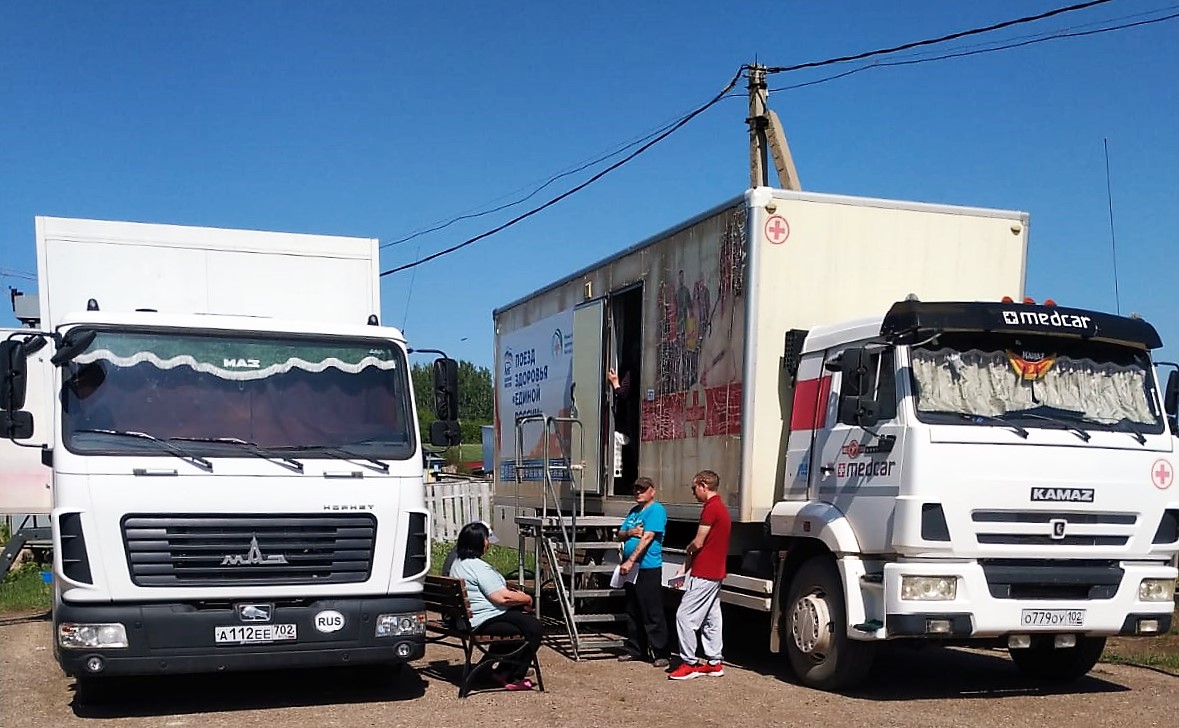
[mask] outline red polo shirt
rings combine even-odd
[[[702,547],[692,560],[691,575],[701,578],[720,580],[726,576],[726,561],[731,529],[731,520],[728,512],[719,496],[708,498],[703,507],[699,523],[710,527]]]

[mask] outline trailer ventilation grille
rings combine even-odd
[[[365,582],[371,573],[376,535],[376,518],[370,514],[278,515],[269,514],[196,516],[190,515],[126,515],[122,529],[132,583],[145,587],[339,584]]]

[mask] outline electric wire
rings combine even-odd
[[[600,156],[573,169],[552,176],[526,197],[484,212],[456,217],[434,228],[417,232],[407,237],[381,246],[389,247],[446,227],[459,221],[490,214],[524,202],[557,180],[589,168],[638,144],[642,146],[583,182],[538,206],[492,229],[422,258],[381,272],[380,277],[411,269],[466,247],[509,228],[584,189],[641,154],[723,99],[737,97],[730,92],[749,67],[743,64],[726,88],[703,105],[656,131],[611,153]],[[823,60],[764,69],[767,74],[784,73],[882,56],[977,35],[1037,21],[1106,4],[1113,0],[1090,0],[1037,14],[891,47]],[[973,46],[936,56],[874,63],[824,78],[770,90],[779,91],[807,87],[840,79],[871,68],[910,65],[995,52],[1052,40],[1093,35],[1166,21],[1179,16],[1175,14],[1159,18],[1084,31],[1071,31],[1037,36],[989,48]],[[1096,21],[1078,27],[1089,27],[1103,21]]]
[[[1086,2],[1058,8],[1035,15],[1022,17],[997,23],[987,26],[960,31],[935,38],[914,41],[891,47],[824,60],[779,67],[770,67],[765,70],[767,74],[785,73],[810,68],[814,68],[890,54],[919,47],[936,44],[1028,23],[1105,4],[1113,0],[1090,0]]]
[[[663,132],[679,121],[682,116],[663,124],[648,133],[628,142],[618,144],[592,158],[551,176],[531,189],[528,194],[513,201],[482,211],[469,211],[403,237],[380,245],[382,249],[406,243],[424,235],[444,229],[461,221],[483,217],[524,203],[557,181],[597,165],[642,143]],[[496,199],[501,199],[528,189],[530,185],[525,186]]]
[[[817,85],[844,78],[860,72],[874,69],[916,65],[925,63],[960,58],[1023,47],[1049,41],[1089,36],[1164,22],[1179,18],[1179,13],[1174,13],[1153,19],[1083,31],[1064,31],[1059,33],[987,48],[949,52],[936,56],[903,60],[876,62],[849,70],[832,76],[801,83],[769,89],[771,93],[803,88]]]
[[[512,226],[552,206],[587,187],[640,155],[722,100],[737,83],[745,72],[746,67],[742,66],[721,92],[707,102],[681,118],[667,130],[650,140],[626,156],[595,174],[585,181],[540,205],[492,229],[413,262],[401,265],[380,273],[381,277],[413,268],[466,247]]]

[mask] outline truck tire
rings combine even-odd
[[[790,581],[781,621],[783,633],[781,639],[794,673],[803,684],[820,690],[835,691],[850,688],[864,679],[870,669],[875,652],[873,644],[848,639],[845,600],[837,567],[830,556],[816,556],[806,561]]]
[[[1009,649],[1010,656],[1021,673],[1034,679],[1045,681],[1070,681],[1078,679],[1088,673],[1101,657],[1106,643],[1106,637],[1078,637],[1076,646],[1069,648],[1054,648],[1051,636],[1049,638],[1034,642],[1031,647],[1022,649]]]

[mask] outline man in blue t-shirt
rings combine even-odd
[[[636,479],[634,490],[635,505],[631,509],[618,530],[617,537],[622,543],[622,561],[619,570],[624,579],[627,610],[627,638],[625,642],[626,652],[618,658],[623,661],[652,659],[656,667],[666,668],[668,664],[668,631],[663,603],[662,572],[662,542],[667,524],[667,512],[663,505],[655,500],[657,491],[651,478],[641,477]]]

